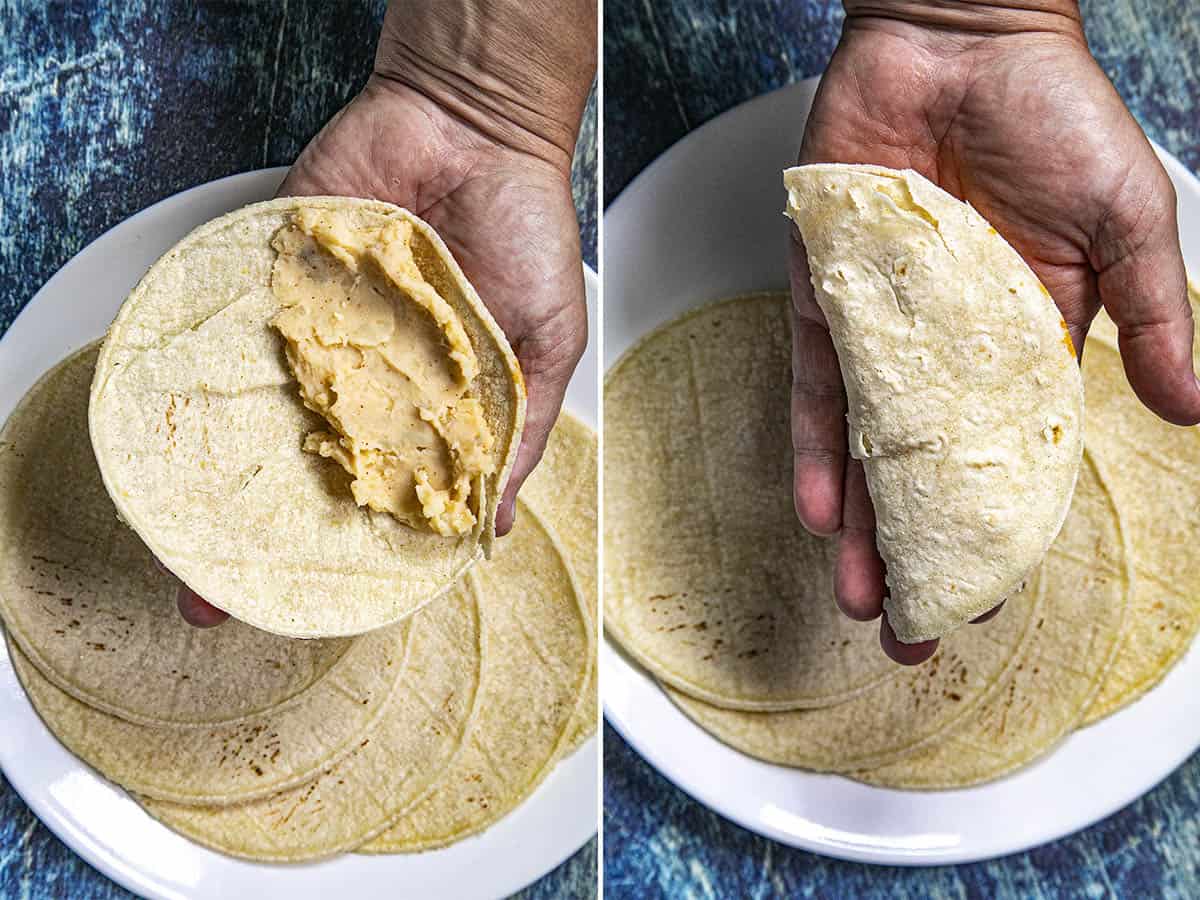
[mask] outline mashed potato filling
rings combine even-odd
[[[448,536],[470,533],[482,508],[484,476],[495,472],[494,439],[472,388],[479,371],[478,360],[457,312],[423,276],[412,253],[413,226],[403,219],[368,228],[358,227],[345,212],[306,208],[276,234],[271,244],[277,253],[270,287],[283,308],[272,323],[286,341],[285,353],[305,406],[322,416],[329,426],[306,436],[304,450],[337,461],[354,479],[350,488],[358,505],[391,514],[408,525]]]

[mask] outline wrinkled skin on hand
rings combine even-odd
[[[1171,183],[1139,127],[1089,53],[1077,17],[1056,14],[1023,20],[1014,13],[988,25],[960,8],[955,14],[961,27],[933,29],[906,16],[879,15],[890,7],[922,7],[921,3],[850,3],[843,38],[823,79],[806,128],[799,162],[869,163],[915,170],[980,211],[1030,264],[1059,306],[1080,352],[1090,323],[1103,304],[1119,327],[1121,352],[1129,381],[1143,403],[1166,420],[1186,426],[1200,421],[1200,390],[1192,371],[1192,324]],[[791,257],[795,333],[792,414],[795,507],[802,522],[814,534],[839,534],[835,597],[841,609],[853,619],[868,620],[882,616],[885,570],[875,544],[874,515],[861,464],[847,457],[844,389],[828,328],[813,295],[803,248],[793,225]],[[884,618],[881,623],[882,649],[899,663],[915,664],[931,657],[938,643],[900,644]]]

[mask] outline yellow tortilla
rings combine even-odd
[[[1182,428],[1165,422],[1143,406],[1127,383],[1116,342],[1116,328],[1103,312],[1097,317],[1085,346],[1083,369],[1088,407],[1085,439],[1089,450],[1105,468],[1115,501],[1128,525],[1137,579],[1125,638],[1102,689],[1086,715],[1084,725],[1096,721],[1128,705],[1156,685],[1187,650],[1200,626],[1200,567],[1189,550],[1200,531],[1200,433],[1194,428]],[[1194,314],[1200,315],[1200,292],[1192,282],[1189,289]]]
[[[789,429],[790,339],[787,296],[761,293],[708,305],[657,329],[628,351],[606,376],[604,457],[605,627],[625,651],[663,682],[705,703],[741,710],[776,710],[828,706],[849,700],[896,673],[897,668],[878,651],[877,624],[852,622],[835,607],[832,586],[833,543],[807,535],[796,518],[791,499],[792,452]]]
[[[476,569],[484,636],[488,650],[482,674],[478,715],[465,747],[433,792],[421,803],[407,812],[391,829],[361,848],[365,853],[408,852],[444,846],[481,831],[509,813],[537,787],[573,739],[584,686],[589,683],[594,639],[587,612],[559,546],[527,505],[520,510],[513,532],[498,544],[492,560]]]
[[[218,629],[198,630],[186,624],[175,610],[176,582],[155,567],[151,556],[137,536],[121,524],[102,483],[87,435],[88,394],[99,345],[92,344],[55,366],[27,394],[0,432],[0,613],[8,633],[45,678],[77,700],[132,722],[144,724],[209,725],[232,724],[304,696],[340,662],[350,646],[350,640],[293,641],[233,621]]]
[[[383,831],[404,812],[420,803],[454,762],[479,711],[477,700],[482,661],[492,650],[483,644],[473,575],[459,588],[406,623],[410,630],[405,665],[382,715],[366,730],[350,755],[315,779],[262,800],[220,807],[186,806],[138,797],[138,801],[153,817],[201,844],[231,855],[261,861],[294,862],[321,858],[351,850]],[[316,710],[309,724],[316,729],[325,721]]]
[[[1030,640],[1022,649],[1020,661],[965,723],[938,743],[888,765],[850,774],[857,779],[884,787],[919,789],[956,789],[1001,777],[1048,752],[1077,726],[1104,682],[1122,637],[1134,584],[1131,556],[1119,513],[1093,460],[1086,454],[1072,505],[1063,529],[1029,587],[1045,597]]]
[[[225,725],[207,727],[134,724],[80,702],[46,679],[10,638],[9,645],[15,669],[36,711],[52,732],[69,750],[110,780],[138,793],[183,804],[222,804],[264,797],[307,781],[355,750],[363,734],[386,711],[388,697],[406,665],[406,623],[358,639],[330,673],[298,700]]]
[[[818,708],[771,712],[758,712],[724,709],[697,700],[667,686],[670,698],[697,724],[737,750],[768,761],[816,771],[845,773],[891,763],[927,747],[934,746],[970,718],[1018,663],[1024,644],[1029,640],[1040,615],[1040,596],[1028,589],[1014,596],[994,620],[974,627],[961,629],[946,637],[935,656],[921,666],[909,668],[842,703]],[[869,652],[883,655],[876,644]]]
[[[513,350],[439,237],[413,214],[380,201],[328,198],[281,198],[247,207],[197,228],[153,265],[122,306],[98,358],[90,405],[90,435],[105,485],[120,515],[168,568],[208,601],[257,628],[293,637],[325,637],[358,634],[401,620],[447,590],[492,545],[496,504],[519,443],[524,414],[524,387]],[[306,436],[323,428],[323,420],[305,408],[284,355],[283,339],[271,324],[283,308],[269,284],[276,255],[270,241],[301,210],[335,211],[366,228],[396,221],[413,227],[412,252],[423,277],[454,311],[474,350],[480,369],[472,387],[493,438],[493,471],[480,494],[487,500],[471,533],[451,538],[409,527],[388,513],[357,506],[343,467],[304,449]]]
[[[596,434],[580,420],[564,410],[553,428],[543,458],[522,487],[521,497],[537,514],[547,529],[555,536],[584,599],[593,630],[591,673],[583,691],[583,700],[576,715],[571,742],[566,752],[571,752],[595,732],[598,718],[597,669],[595,655],[598,614],[598,533],[597,529],[598,487],[597,473],[598,455]]]

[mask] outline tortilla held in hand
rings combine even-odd
[[[789,214],[803,237],[816,299],[828,322],[847,393],[850,455],[862,461],[876,514],[878,548],[887,568],[887,616],[898,638],[907,644],[942,637],[1017,592],[1059,532],[1068,511],[1082,456],[1083,385],[1068,329],[1046,289],[1016,251],[974,210],[915,173],[872,166],[830,164],[796,167],[784,172]]]
[[[164,565],[210,603],[262,630],[302,639],[360,634],[402,620],[447,591],[493,545],[495,509],[520,442],[526,398],[519,366],[507,340],[439,236],[421,219],[391,204],[350,198],[307,197],[257,203],[200,226],[160,259],[133,290],[111,327],[96,364],[89,409],[90,437],[103,480],[120,516]]]

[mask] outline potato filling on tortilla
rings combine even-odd
[[[471,532],[482,504],[483,476],[494,473],[494,439],[472,387],[479,370],[478,360],[457,312],[424,277],[412,253],[412,224],[399,219],[371,228],[356,227],[344,212],[303,208],[275,236],[271,244],[277,252],[271,279],[272,290],[284,308],[272,322],[286,340],[286,356],[305,406],[324,417],[330,428],[307,435],[303,449],[337,461],[354,479],[351,489],[357,504],[391,514],[408,525],[448,536]]]

